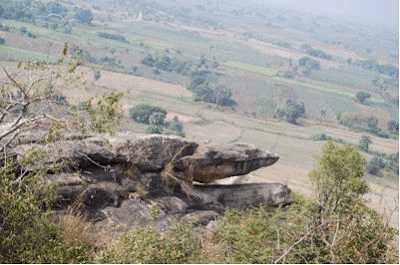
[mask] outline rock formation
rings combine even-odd
[[[39,161],[27,168],[32,171],[45,168],[49,175],[48,182],[52,184],[63,184],[57,191],[57,201],[53,206],[60,217],[68,208],[80,212],[89,220],[112,225],[124,224],[128,228],[140,223],[155,222],[161,231],[169,228],[176,222],[191,223],[195,225],[206,225],[210,221],[223,214],[226,207],[240,208],[264,204],[268,207],[277,207],[291,203],[290,190],[287,186],[276,183],[241,184],[227,185],[206,184],[218,179],[246,174],[256,169],[274,164],[280,158],[277,154],[260,150],[249,144],[213,145],[204,145],[177,137],[157,135],[143,136],[133,136],[126,134],[119,134],[115,136],[93,135],[79,135],[66,131],[62,138],[53,140],[42,146],[44,132],[38,133],[29,138],[23,133],[11,142],[16,153],[22,155],[33,147],[37,150],[44,151],[46,155]],[[151,214],[151,207],[157,202],[158,213],[155,219]]]

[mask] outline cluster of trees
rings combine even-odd
[[[314,60],[309,57],[304,56],[298,60],[298,65],[311,68],[312,69],[319,70],[320,68],[320,63],[318,61]]]
[[[378,123],[379,121],[377,117],[373,116],[365,116],[362,114],[358,114],[352,113],[345,112],[337,114],[337,119],[341,125],[343,125],[351,129],[361,131],[366,131],[374,134],[380,137],[386,138],[390,138],[390,134],[388,132],[378,128]]]
[[[378,176],[383,176],[385,172],[392,175],[392,177],[397,176],[398,178],[399,174],[399,152],[391,154],[385,154],[374,152],[374,157],[368,162],[367,167],[367,172],[373,175]]]
[[[275,113],[274,118],[278,118],[280,119],[284,118],[290,123],[297,124],[297,119],[301,117],[304,117],[305,113],[305,109],[304,102],[298,102],[291,99],[288,99],[286,103],[287,103],[287,108],[283,109],[278,108]]]
[[[223,86],[215,86],[216,78],[213,74],[206,70],[192,73],[187,89],[193,93],[192,96],[194,102],[204,102],[213,103],[221,106],[230,107],[235,107],[237,103],[232,99],[232,92],[230,89]]]
[[[0,5],[0,17],[4,19],[9,19],[32,23],[38,18],[40,18],[46,21],[54,19],[62,19],[66,18],[68,13],[68,9],[62,5],[57,1],[48,1],[44,2],[40,1],[24,0],[20,0],[18,1],[3,1]]]
[[[164,129],[168,130],[164,134],[174,134],[183,137],[185,136],[182,123],[179,121],[178,117],[175,116],[171,122],[166,122],[165,119],[167,112],[165,109],[157,106],[152,106],[148,104],[139,104],[129,110],[129,116],[136,121],[142,123],[150,125],[145,129],[146,133],[151,134],[160,134],[164,133]]]
[[[332,56],[328,54],[321,50],[317,50],[312,48],[311,46],[307,44],[303,44],[301,47],[303,51],[310,55],[311,56],[323,59],[330,60],[332,59]]]
[[[191,61],[182,61],[168,54],[159,55],[157,54],[147,54],[141,61],[141,63],[147,66],[151,67],[155,67],[159,70],[161,70],[171,72],[176,72],[176,73],[188,76],[192,71],[193,62]]]
[[[298,65],[304,67],[303,72],[303,73],[305,76],[309,76],[311,74],[312,70],[320,70],[320,63],[317,61],[308,57],[304,56],[298,60]]]
[[[36,38],[36,35],[33,33],[27,30],[28,29],[24,26],[20,28],[19,31],[20,32],[25,35],[31,38]]]
[[[102,32],[98,32],[97,34],[99,37],[113,40],[122,42],[126,43],[130,43],[129,42],[124,36],[118,34],[114,34]]]
[[[147,54],[141,61],[141,63],[147,66],[151,67],[155,67],[160,70],[171,72],[175,72],[182,75],[189,76],[194,72],[206,70],[210,68],[210,67],[216,69],[219,65],[215,58],[211,61],[207,59],[204,55],[197,61],[187,60],[181,60],[172,55],[170,51],[166,50],[164,54],[160,55],[161,54]],[[178,49],[176,54],[182,54]]]
[[[398,252],[391,244],[399,231],[390,227],[376,211],[368,207],[362,196],[370,190],[363,178],[365,161],[361,154],[351,146],[336,146],[330,141],[323,148],[315,167],[309,174],[314,188],[311,198],[303,198],[293,192],[293,204],[284,209],[279,208],[269,212],[264,205],[242,210],[227,209],[224,215],[214,221],[218,229],[208,237],[200,238],[204,244],[195,242],[192,226],[179,225],[160,236],[155,226],[140,227],[104,244],[97,244],[87,223],[73,215],[66,215],[58,224],[53,221],[51,208],[56,199],[56,188],[45,181],[47,165],[28,173],[28,168],[44,158],[46,153],[33,148],[20,158],[18,167],[11,157],[0,160],[3,164],[0,168],[0,262],[7,263],[199,263],[209,259],[217,263],[392,263],[398,263]],[[42,108],[35,112],[30,106],[42,99],[50,108],[55,87],[42,91],[44,81],[49,82],[50,78],[42,80],[44,68],[40,65],[28,64],[24,69],[30,69],[35,73],[43,73],[31,86],[32,90],[24,88],[28,87],[5,70],[6,77],[16,82],[5,83],[0,94],[1,123],[12,120],[11,125],[2,130],[0,136],[3,148],[11,148],[9,139],[13,140],[25,122],[36,123],[41,117],[50,119],[51,127],[43,145],[62,134],[56,129],[72,125],[61,117],[45,116]],[[91,129],[102,132],[115,128],[121,117],[120,93],[107,93],[100,99],[90,99],[84,103],[82,108],[88,115],[88,122],[80,124],[91,124]],[[163,125],[166,113],[164,109],[143,104],[128,111],[136,120],[153,125]],[[157,204],[151,204],[151,217],[157,219]],[[14,96],[20,101],[9,100],[16,89],[23,96]],[[174,118],[171,127],[181,128],[178,118]],[[16,115],[10,110],[18,106]],[[58,72],[60,76],[67,77],[65,72]],[[76,113],[76,109],[71,108],[70,113]],[[71,121],[75,120],[74,114]]]
[[[367,70],[372,71],[379,73],[388,75],[392,77],[398,77],[399,75],[399,68],[395,66],[388,64],[385,65],[379,64],[376,60],[370,59],[369,60],[361,61],[360,64],[363,68]]]

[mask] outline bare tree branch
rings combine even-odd
[[[286,257],[286,256],[294,247],[305,239],[311,232],[312,231],[309,231],[305,234],[297,241],[290,247],[289,248],[284,254],[277,259],[275,260],[273,264],[277,264],[282,258]]]

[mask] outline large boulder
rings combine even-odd
[[[179,159],[175,164],[175,169],[185,172],[185,176],[191,176],[195,182],[209,183],[219,179],[235,176],[244,175],[257,169],[272,165],[279,159],[279,155],[275,153],[261,150],[250,144],[237,143],[235,144],[220,145],[216,146],[204,145],[197,148],[195,153],[189,156],[185,156]]]
[[[27,167],[20,165],[21,172],[45,170],[48,175],[47,183],[61,185],[57,192],[57,200],[52,207],[58,214],[71,210],[79,211],[86,219],[107,225],[116,226],[133,227],[139,224],[154,222],[160,231],[164,231],[179,221],[197,226],[203,225],[223,214],[226,208],[241,208],[259,205],[261,203],[269,207],[278,207],[291,203],[290,190],[287,186],[277,183],[220,185],[206,184],[227,177],[244,175],[256,169],[274,164],[280,158],[277,154],[259,149],[252,145],[246,144],[211,145],[203,144],[177,137],[158,135],[143,136],[124,134],[114,136],[94,135],[81,135],[68,131],[64,136],[43,144],[45,134],[39,134],[29,140],[26,133],[13,140],[13,148],[17,154],[24,154],[33,148],[46,154],[34,164]],[[150,214],[155,203],[159,209],[156,219]],[[186,184],[191,187],[187,190],[182,184]],[[167,185],[175,180],[177,185]]]

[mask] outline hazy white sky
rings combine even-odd
[[[331,17],[336,17],[347,20],[371,25],[384,26],[398,31],[399,23],[399,0],[318,0],[263,0],[264,4],[268,2],[283,6],[290,7],[294,9],[299,9],[311,13],[315,13]]]

